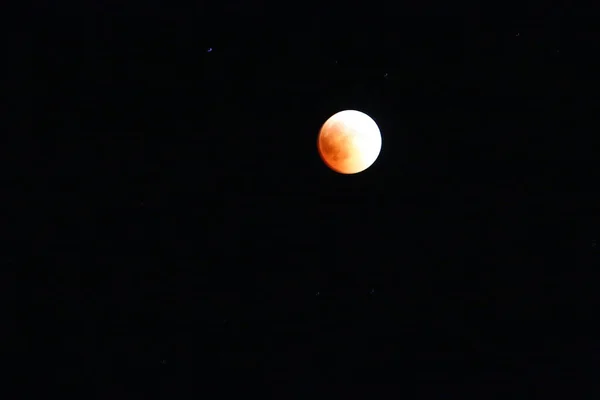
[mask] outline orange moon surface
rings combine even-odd
[[[329,168],[341,174],[353,174],[361,172],[370,167],[377,159],[381,150],[382,140],[380,131],[374,120],[364,113],[353,110],[346,110],[337,113],[330,117],[322,126],[318,137],[318,150],[322,159]]]

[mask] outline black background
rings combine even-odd
[[[542,2],[478,6],[429,2],[352,5],[340,2],[318,5],[237,1],[181,7],[155,3],[120,5],[105,2],[63,6],[41,3],[27,26],[14,27],[9,41],[18,55],[9,64],[28,87],[13,100],[20,125],[30,133],[16,138],[7,198],[15,201],[4,219],[13,231],[12,249],[26,249],[8,260],[37,266],[29,302],[35,311],[20,314],[51,366],[50,378],[107,399],[148,393],[187,398],[215,377],[227,377],[230,387],[246,376],[276,385],[294,381],[350,389],[360,382],[391,383],[403,388],[435,388],[438,383],[505,386],[516,380],[547,382],[578,379],[592,372],[599,352],[594,324],[598,282],[598,126],[598,33],[593,26],[598,10]],[[316,152],[316,136],[325,119],[344,108],[364,111],[378,123],[384,140],[380,157],[371,168],[357,175],[339,175],[326,168]]]

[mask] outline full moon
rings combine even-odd
[[[381,150],[382,140],[379,129],[374,120],[364,113],[353,110],[346,110],[337,113],[330,117],[322,126],[318,136],[318,150],[322,159],[329,168],[341,174],[353,174],[361,172],[370,167],[377,159]]]

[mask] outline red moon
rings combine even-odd
[[[329,168],[341,174],[355,174],[363,171],[370,167],[377,159],[381,150],[382,140],[379,129],[374,120],[364,113],[353,110],[345,110],[335,114],[326,121],[319,132],[317,144],[319,153],[322,159]]]

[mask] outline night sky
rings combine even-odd
[[[16,27],[10,41],[19,55],[11,65],[29,86],[20,123],[35,135],[20,138],[15,179],[11,181],[15,202],[27,210],[6,216],[16,232],[37,235],[24,256],[37,264],[28,325],[42,340],[39,354],[50,352],[51,378],[105,400],[160,393],[165,398],[190,398],[212,380],[225,377],[233,389],[241,376],[283,388],[288,382],[305,391],[318,386],[350,394],[360,382],[395,385],[400,391],[456,387],[507,388],[515,381],[545,383],[588,376],[600,360],[600,343],[597,329],[600,201],[598,158],[600,42],[595,9],[561,7],[549,2],[481,6],[416,2],[347,6],[343,1],[320,5],[228,1],[183,8],[152,4],[121,6],[109,2],[69,6],[41,5],[29,29]],[[332,114],[347,109],[363,111],[377,122],[384,139],[380,156],[368,170],[352,176],[333,173],[320,159],[315,144],[320,127]],[[21,215],[32,224],[24,229]]]

